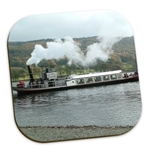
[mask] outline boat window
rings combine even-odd
[[[93,81],[91,77],[90,78],[86,78],[86,83],[92,83]]]
[[[118,73],[120,74],[117,74],[118,78],[121,78],[122,77],[122,73]]]
[[[114,75],[111,75],[111,79],[117,79],[117,78],[116,74],[112,74]]]
[[[74,83],[74,81],[71,82]]]
[[[101,81],[101,77],[97,76],[95,77],[94,78],[95,82]]]
[[[109,80],[109,76],[108,75],[104,75],[106,76],[103,76],[103,80]]]
[[[77,78],[77,83],[80,84],[84,83],[84,79],[82,78],[78,79]]]

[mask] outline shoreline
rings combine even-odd
[[[112,136],[117,136],[126,133],[131,130],[134,126],[112,126],[104,127],[89,125],[91,126],[34,126],[18,127],[22,134],[31,140],[35,141],[36,142],[46,143],[47,142],[54,142],[61,141],[76,140],[83,139],[96,138]]]

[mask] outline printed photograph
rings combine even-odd
[[[140,87],[140,81],[138,69],[138,65],[136,55],[136,43],[134,39],[134,30],[126,17],[116,12],[108,10],[100,10],[98,11],[68,12],[66,13],[41,14],[28,16],[22,18],[13,25],[8,36],[7,44],[11,86],[12,88],[12,96],[14,120],[18,129],[24,136],[33,141],[42,143],[73,140],[115,136],[120,136],[130,131],[138,122],[140,118],[142,106]]]

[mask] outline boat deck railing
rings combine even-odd
[[[28,85],[25,87],[30,88],[44,88],[45,86],[45,84],[36,84],[34,85]]]

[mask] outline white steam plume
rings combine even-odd
[[[42,59],[53,59],[53,58],[57,59],[62,58],[66,55],[69,60],[68,64],[70,65],[73,62],[77,64],[79,64],[85,67],[92,64],[96,63],[96,60],[99,59],[106,62],[109,57],[110,53],[112,53],[112,48],[111,50],[112,45],[116,42],[116,39],[114,38],[104,38],[99,42],[101,43],[95,43],[87,47],[87,52],[85,56],[78,46],[78,44],[70,37],[65,37],[63,42],[61,39],[58,39],[53,42],[47,42],[47,48],[44,48],[40,45],[35,45],[35,48],[31,54],[31,59],[30,57],[26,64],[28,65],[35,64],[37,65]]]
[[[114,43],[118,41],[118,39],[116,38],[105,38],[101,39],[100,43],[95,43],[87,47],[87,53],[85,59],[85,67],[86,65],[95,64],[97,59],[99,59],[105,62],[106,61],[107,61],[110,56],[111,53],[113,52],[112,47]]]

